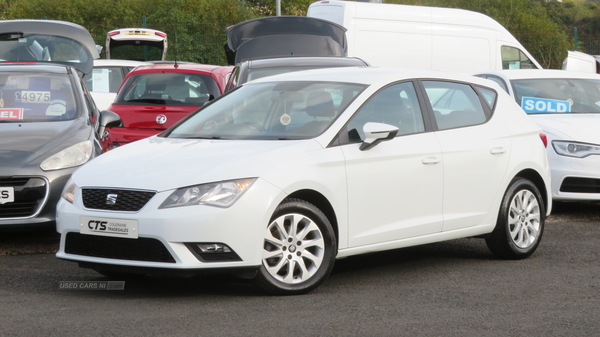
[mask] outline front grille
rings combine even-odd
[[[600,193],[600,179],[568,177],[564,179],[560,189],[561,192],[580,193]]]
[[[14,202],[0,204],[0,218],[19,218],[30,217],[36,214],[43,205],[47,194],[47,184],[44,179],[37,177],[0,177],[0,187],[14,187]]]
[[[21,186],[25,185],[29,180],[29,178],[25,177],[12,177],[8,178],[0,178],[0,187]]]
[[[155,192],[145,191],[110,189],[83,189],[82,194],[84,206],[89,209],[109,210],[118,211],[139,211],[155,194]],[[108,200],[112,198],[116,201],[113,205]],[[110,198],[109,195],[113,195]]]
[[[65,253],[79,255],[94,257],[138,261],[159,262],[176,263],[173,257],[161,241],[151,238],[142,238],[132,239],[91,235],[87,235],[74,232],[69,232],[66,237],[65,246]]]

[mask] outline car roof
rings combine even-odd
[[[212,73],[220,72],[228,70],[231,71],[232,67],[227,66],[209,65],[205,64],[189,63],[177,63],[171,62],[169,63],[164,63],[145,65],[140,66],[136,68],[133,72],[137,73],[146,72],[160,72],[164,71],[179,72],[191,71],[195,72]]]
[[[148,65],[153,64],[149,62],[137,61],[130,60],[114,59],[97,59],[95,60],[94,61],[94,67],[103,66],[129,66],[134,67],[142,65]]]
[[[503,70],[479,73],[478,75],[486,74],[487,75],[497,75],[505,78],[509,80],[532,79],[570,78],[593,79],[600,80],[600,75],[593,73],[571,71],[548,69],[514,69],[512,70]]]
[[[59,64],[30,63],[0,63],[0,73],[7,72],[26,72],[39,73],[41,72],[46,73],[50,73],[65,74],[69,73],[68,66]]]
[[[367,66],[368,64],[363,60],[359,58],[349,57],[285,57],[283,58],[276,58],[252,60],[247,61],[249,68],[265,68],[283,66],[296,66],[300,67],[305,66],[323,65],[342,66]]]
[[[257,83],[277,81],[322,81],[343,82],[364,84],[368,85],[382,83],[389,83],[397,81],[415,79],[444,79],[478,84],[483,86],[497,88],[496,84],[489,80],[465,74],[416,69],[401,68],[371,67],[338,67],[334,68],[327,68],[308,70],[269,76],[252,81],[252,83]]]

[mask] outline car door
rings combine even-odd
[[[349,214],[349,246],[353,247],[381,243],[440,232],[442,228],[442,196],[443,176],[440,146],[433,132],[427,132],[431,126],[423,118],[420,102],[417,97],[414,83],[410,81],[391,85],[375,94],[349,121],[344,131],[348,137],[341,147],[346,160]],[[384,123],[398,127],[399,131],[395,138],[381,143],[365,151],[359,149],[361,141],[365,138],[362,129],[367,122]]]
[[[435,134],[441,147],[444,170],[443,208],[444,220],[443,230],[448,231],[477,225],[481,223],[489,212],[493,201],[498,192],[505,175],[510,155],[511,139],[507,136],[506,127],[496,118],[492,118],[496,95],[495,91],[481,87],[476,88],[469,84],[444,81],[421,81],[428,98],[438,130]]]

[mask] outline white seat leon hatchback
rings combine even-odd
[[[62,237],[57,256],[108,276],[126,273],[192,275],[214,272],[233,273],[252,277],[260,288],[269,293],[286,295],[306,293],[318,287],[329,275],[337,258],[466,237],[483,237],[494,255],[507,259],[522,259],[532,254],[541,242],[546,217],[551,212],[550,175],[546,155],[545,136],[510,97],[493,82],[471,76],[412,70],[361,67],[313,70],[274,76],[250,82],[211,102],[161,134],[112,150],[78,169],[67,184],[57,209],[57,228]]]

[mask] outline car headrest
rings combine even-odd
[[[310,93],[307,102],[306,111],[308,115],[315,117],[335,117],[335,111],[332,97],[330,93],[323,91],[316,91]]]

